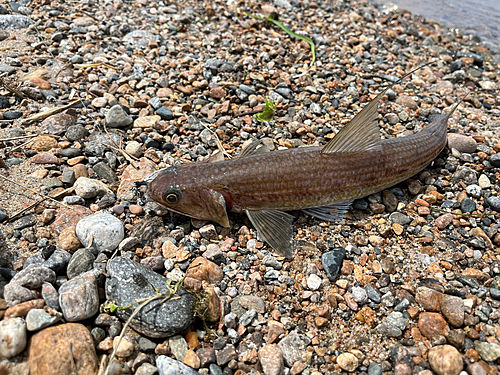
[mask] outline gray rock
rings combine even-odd
[[[499,345],[487,342],[475,341],[474,344],[475,344],[475,348],[478,353],[483,360],[488,361],[496,361],[499,357],[500,359],[500,347]]]
[[[156,114],[160,116],[162,120],[167,121],[173,119],[173,117],[174,117],[172,112],[169,108],[162,106],[161,107],[157,109]]]
[[[108,272],[110,276],[106,281],[106,298],[113,301],[120,306],[128,306],[142,299],[157,295],[155,288],[161,293],[167,292],[167,279],[134,261],[120,257],[116,257],[108,263]],[[175,298],[168,299],[154,300],[141,309],[131,322],[131,327],[149,337],[168,337],[176,334],[187,328],[192,321],[191,307],[193,302],[191,294],[180,288]],[[125,320],[129,318],[134,309],[120,309],[116,311],[119,318]]]
[[[107,194],[112,194],[112,191],[103,183],[97,180],[84,177],[79,177],[74,185],[76,194],[81,197],[85,199],[89,199],[94,198],[97,196],[103,196]]]
[[[291,332],[279,342],[279,346],[282,352],[285,363],[288,367],[292,367],[294,363],[302,359],[304,354],[303,345],[302,341],[296,332]]]
[[[61,177],[61,181],[63,184],[67,184],[71,186],[76,182],[76,178],[75,173],[71,168],[65,167],[63,170],[62,176]]]
[[[239,319],[240,324],[246,327],[246,326],[250,325],[252,321],[257,315],[257,311],[253,309],[246,311]]]
[[[95,164],[92,168],[100,178],[107,180],[108,182],[109,183],[118,181],[118,179],[114,171],[104,162],[100,162]]]
[[[118,104],[110,108],[105,117],[107,126],[112,128],[125,127],[132,124],[133,120],[125,111],[119,104]]]
[[[386,323],[390,324],[397,327],[398,328],[403,332],[406,328],[408,323],[401,312],[393,312],[388,315],[386,319]]]
[[[491,196],[486,200],[491,209],[497,212],[500,212],[500,197],[498,196]]]
[[[366,285],[364,288],[367,294],[368,298],[372,301],[376,303],[380,303],[381,299],[381,298],[378,292],[370,285]]]
[[[73,255],[68,265],[67,272],[67,276],[69,280],[85,272],[89,271],[93,269],[93,263],[96,259],[94,255],[87,249],[83,248],[76,251]]]
[[[5,285],[3,293],[4,293],[4,298],[8,306],[10,307],[20,303],[38,298],[35,292],[17,284],[10,283]]]
[[[51,315],[43,309],[33,309],[28,312],[26,319],[26,326],[28,331],[37,331],[46,327],[52,325],[62,319],[62,314],[58,313],[55,315]]]
[[[79,221],[76,227],[76,233],[79,240],[85,247],[89,246],[91,238],[95,249],[99,252],[106,251],[104,250],[112,251],[116,249],[124,237],[124,227],[122,222],[114,216],[108,213],[100,213],[85,217]]]
[[[22,29],[27,28],[33,24],[33,22],[30,17],[21,15],[0,15],[0,30],[9,30]]]
[[[25,270],[29,266],[34,265],[43,266],[52,270],[57,274],[63,272],[66,268],[69,261],[71,257],[70,253],[62,249],[56,248],[56,250],[52,253],[48,259],[45,259],[43,255],[43,249],[30,256],[26,261],[24,265]]]
[[[327,274],[329,279],[333,281],[335,280],[343,264],[344,259],[346,254],[345,249],[341,247],[338,247],[329,252],[323,254],[321,259],[324,269]]]
[[[91,271],[78,276],[73,279],[68,281],[61,286],[59,290],[59,303],[64,316],[65,320],[72,322],[76,321],[80,321],[91,317],[97,313],[99,308],[99,300],[96,277]]]
[[[270,255],[266,255],[262,260],[262,263],[267,267],[271,267],[277,270],[281,270],[282,266],[282,263],[277,260],[274,256]]]
[[[168,341],[169,345],[172,352],[172,353],[178,361],[184,361],[186,355],[189,348],[187,343],[183,336],[177,335],[176,335],[168,339]]]
[[[366,304],[368,300],[368,296],[366,290],[360,287],[353,286],[351,292],[352,295],[354,300],[356,303],[361,305]]]
[[[186,365],[178,361],[166,356],[162,355],[157,357],[156,362],[157,366],[159,375],[198,375],[199,373]]]
[[[133,45],[135,47],[140,49],[142,48],[146,48],[149,40],[153,40],[157,38],[155,35],[148,31],[144,30],[135,30],[128,33],[128,34],[123,37],[123,42],[129,43]]]
[[[24,319],[19,317],[9,318],[0,321],[0,356],[6,358],[10,358],[15,356],[22,352],[25,348],[27,343],[27,338],[26,325]]]
[[[146,363],[141,364],[137,369],[135,373],[135,375],[153,375],[158,373],[158,368],[146,362]]]
[[[66,132],[66,138],[70,141],[74,142],[75,141],[79,141],[85,138],[89,135],[89,134],[88,130],[82,125],[79,124],[75,125],[69,126]]]
[[[393,325],[386,322],[384,322],[380,324],[375,328],[376,332],[384,336],[391,337],[399,337],[402,335],[402,331],[397,327]]]
[[[382,375],[383,373],[381,366],[374,362],[371,362],[368,368],[368,375]]]
[[[467,167],[459,166],[452,176],[452,180],[455,181],[462,181],[467,185],[473,184],[477,184],[478,180],[477,179],[477,172],[471,168]]]
[[[56,279],[56,275],[55,272],[47,267],[40,265],[31,265],[17,273],[11,280],[11,284],[15,284],[31,289],[36,289],[40,288],[44,282],[54,283]]]
[[[53,309],[57,311],[60,311],[59,299],[59,294],[53,285],[49,283],[45,283],[42,285],[42,289],[41,291],[42,297],[47,305],[48,306]]]
[[[405,225],[410,223],[412,220],[411,218],[399,212],[394,212],[389,216],[389,220],[393,223],[396,223],[401,225]]]
[[[9,75],[15,73],[16,70],[15,67],[5,64],[0,64],[0,73],[7,73]]]

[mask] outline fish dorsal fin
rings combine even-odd
[[[344,152],[374,150],[380,148],[381,142],[377,120],[378,114],[377,109],[379,101],[388,89],[386,88],[374,99],[359,112],[346,126],[342,128],[328,144],[322,149],[322,153]]]
[[[270,152],[269,148],[262,143],[262,140],[253,140],[250,144],[243,149],[237,158],[241,158],[265,153]]]
[[[268,209],[261,210],[246,210],[247,215],[253,225],[257,230],[260,237],[266,242],[281,256],[288,258],[292,258],[292,249],[291,242],[293,234],[293,229],[292,224],[293,216],[283,211]]]
[[[205,163],[210,163],[219,162],[224,160],[224,156],[223,152],[219,151],[217,151],[210,155],[210,156],[201,162]]]
[[[321,153],[375,150],[381,148],[381,142],[377,120],[378,115],[377,110],[379,101],[386,92],[393,84],[398,83],[420,69],[432,63],[432,61],[422,65],[406,74],[398,80],[386,88],[374,99],[367,105],[343,128],[335,136],[322,150]]]
[[[343,219],[344,215],[348,210],[352,202],[353,201],[348,201],[350,202],[341,203],[328,206],[318,207],[311,208],[303,210],[304,212],[321,220],[330,221],[338,221]]]

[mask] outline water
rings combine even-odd
[[[414,14],[423,15],[428,21],[432,20],[450,28],[458,28],[467,33],[473,33],[478,35],[488,48],[495,50],[494,53],[500,53],[500,0],[392,0],[390,1],[403,9],[407,9]],[[372,0],[376,3],[381,4],[387,3],[387,1],[381,0]]]

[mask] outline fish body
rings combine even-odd
[[[340,218],[354,199],[361,198],[387,188],[407,179],[425,168],[446,146],[448,120],[458,104],[445,116],[431,124],[419,133],[405,137],[381,140],[379,134],[376,108],[385,90],[370,103],[324,147],[306,147],[270,152],[257,141],[246,147],[237,159],[219,160],[173,166],[160,171],[149,183],[148,196],[173,211],[199,219],[214,221],[224,226],[229,226],[227,211],[239,212],[245,211],[262,238],[272,246],[280,255],[291,257],[292,217],[285,211],[302,210],[322,219],[331,220]]]

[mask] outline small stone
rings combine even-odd
[[[321,258],[322,264],[324,269],[327,274],[328,278],[332,281],[336,279],[339,272],[342,267],[343,263],[346,253],[345,249],[341,247],[338,247],[329,252],[323,254]]]
[[[215,284],[223,279],[223,273],[220,267],[214,263],[202,257],[198,257],[191,263],[186,272],[186,277],[188,277],[202,281],[206,281],[211,284]]]
[[[22,286],[11,282],[4,287],[4,297],[6,302],[8,306],[13,306],[21,303],[27,301],[33,300],[38,297],[35,292],[28,289]]]
[[[194,369],[199,369],[200,367],[200,359],[196,353],[193,350],[189,349],[186,353],[185,357],[183,362],[188,366]]]
[[[427,312],[423,312],[419,314],[418,328],[419,327],[421,333],[426,337],[431,340],[437,336],[445,336],[450,330],[447,323],[442,316],[438,313]]]
[[[476,208],[476,204],[472,199],[468,198],[464,198],[461,203],[461,211],[464,213],[469,213],[473,212]]]
[[[136,141],[132,141],[128,142],[124,150],[133,156],[138,158],[139,157],[142,155],[142,144]]]
[[[320,277],[315,274],[311,274],[308,278],[307,281],[307,285],[309,289],[314,291],[319,289],[321,287],[322,281]]]
[[[440,303],[441,307],[441,311],[444,316],[448,320],[449,324],[455,327],[460,327],[463,325],[465,316],[464,305],[462,299],[458,297],[448,295],[444,295]]]
[[[96,258],[89,250],[84,248],[77,251],[72,256],[67,268],[67,273],[68,279],[72,279],[77,276],[85,272],[89,271],[93,269],[93,264]]]
[[[75,193],[79,196],[85,199],[89,199],[94,198],[97,196],[103,196],[107,194],[112,194],[113,192],[103,183],[97,180],[84,177],[79,177],[76,181],[74,185]]]
[[[59,303],[65,319],[67,321],[80,321],[91,317],[97,313],[99,308],[99,299],[96,276],[91,272],[87,272],[76,277],[68,281],[61,286],[59,290]]]
[[[56,278],[55,272],[47,267],[39,265],[32,265],[19,272],[11,279],[10,283],[15,284],[31,289],[39,289],[44,282],[54,283]]]
[[[491,187],[491,183],[489,179],[486,175],[482,174],[481,174],[478,180],[478,182],[479,186],[483,189],[488,189]]]
[[[168,339],[169,346],[173,354],[177,360],[182,362],[185,359],[187,352],[189,349],[188,345],[186,341],[183,336],[177,335],[174,336]]]
[[[37,331],[52,325],[62,319],[62,315],[59,313],[53,315],[49,314],[49,313],[42,309],[33,309],[28,312],[26,319],[26,326],[28,331]]]
[[[161,120],[161,117],[157,115],[154,115],[150,116],[145,116],[137,118],[134,122],[133,127],[136,128],[152,128],[154,127],[156,122]]]
[[[158,373],[158,368],[146,362],[146,363],[141,364],[137,369],[135,373],[135,375],[154,375]]]
[[[431,348],[428,353],[428,360],[430,365],[437,375],[458,375],[462,371],[463,367],[463,362],[462,357],[458,350],[452,346],[448,345],[440,345]]]
[[[499,357],[500,359],[500,345],[488,342],[474,341],[475,348],[481,358],[486,361],[496,361]]]
[[[344,370],[349,372],[353,372],[358,368],[359,364],[358,360],[356,356],[350,353],[341,353],[337,358],[337,362],[340,367]]]
[[[432,289],[425,287],[417,287],[415,298],[418,303],[427,311],[435,312],[439,312],[441,308],[440,304],[444,294],[436,291]]]
[[[92,336],[86,327],[80,324],[68,323],[44,329],[37,333],[31,338],[29,350],[30,375],[51,375],[77,373],[80,374],[95,374],[98,368],[97,357],[94,347],[94,342]]]
[[[159,375],[198,375],[199,373],[181,362],[171,358],[164,355],[161,355],[156,358],[156,364],[158,369]]]
[[[39,136],[34,139],[34,142],[31,147],[32,150],[38,152],[49,151],[54,148],[58,148],[58,144],[57,141],[53,138],[49,136]]]
[[[217,233],[214,225],[210,224],[208,225],[206,225],[200,228],[199,231],[202,237],[208,240],[212,240],[217,238]]]
[[[500,212],[500,197],[498,196],[490,196],[486,201],[492,210],[497,211],[495,212]]]
[[[417,110],[418,109],[418,105],[416,101],[411,97],[406,95],[401,95],[403,96],[399,96],[396,100],[396,104],[406,107],[413,110]]]
[[[169,108],[161,106],[156,112],[156,114],[160,116],[162,120],[167,121],[172,120],[173,118],[173,114],[171,110]]]
[[[79,221],[76,227],[76,233],[81,243],[86,247],[88,247],[92,240],[93,247],[99,252],[106,251],[112,251],[116,249],[124,237],[124,225],[118,218],[108,213],[100,213],[85,217]]]
[[[106,162],[102,161],[102,162],[97,163],[92,167],[95,172],[100,178],[105,180],[109,183],[112,183],[118,181],[118,179],[116,176],[115,172],[110,168]]]
[[[70,252],[74,252],[82,246],[76,234],[76,226],[70,226],[63,230],[59,236],[58,241],[58,247],[62,249]]]
[[[0,355],[5,358],[11,358],[19,354],[25,349],[27,342],[27,338],[26,325],[24,319],[19,317],[9,318],[0,321]]]
[[[120,341],[118,336],[113,339],[113,349],[116,349],[116,355],[119,357],[126,358],[132,355],[134,351],[134,343],[127,338],[128,337],[123,337]]]
[[[438,217],[435,221],[436,226],[441,230],[445,229],[452,221],[453,220],[453,216],[451,213],[447,213]]]
[[[210,90],[210,96],[215,99],[219,99],[219,100],[225,97],[226,95],[224,88],[220,87],[215,87]]]
[[[138,215],[142,215],[144,212],[144,210],[142,206],[136,205],[130,205],[129,210],[132,214]]]
[[[110,109],[106,115],[106,125],[112,128],[125,127],[132,124],[133,120],[125,111],[121,106],[117,104],[110,108]]]
[[[281,375],[284,367],[283,355],[281,350],[278,345],[273,344],[269,344],[261,348],[258,353],[259,360],[262,366],[263,371],[265,375]]]
[[[449,133],[448,136],[448,146],[451,150],[453,148],[462,153],[475,153],[477,146],[477,142],[473,138],[457,133]]]
[[[292,367],[295,362],[300,361],[305,353],[303,346],[304,345],[302,341],[296,332],[292,331],[292,332],[282,339],[278,344],[282,352],[285,363],[288,367]]]
[[[244,308],[248,310],[254,310],[261,314],[265,313],[266,309],[264,300],[260,297],[258,296],[248,295],[244,295],[239,298],[239,304]]]
[[[60,311],[59,299],[59,295],[57,291],[53,285],[49,283],[43,283],[41,292],[43,300],[44,300],[47,305],[48,306],[53,309],[57,311]]]

